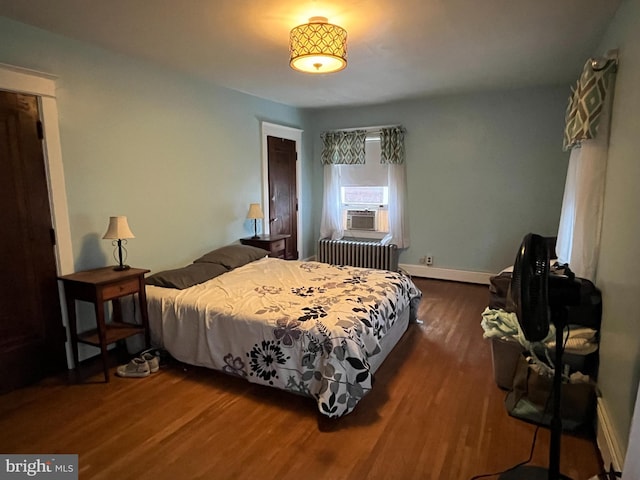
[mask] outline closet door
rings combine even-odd
[[[297,154],[295,141],[276,137],[268,136],[268,164],[269,186],[269,230],[271,235],[284,234],[291,235],[286,240],[286,246],[285,259],[298,259],[297,242],[297,213],[296,168]]]
[[[37,381],[46,375],[66,368],[65,343],[66,337],[61,318],[58,289],[52,224],[39,118],[37,96],[0,91],[0,222],[2,230],[0,241],[0,393]]]

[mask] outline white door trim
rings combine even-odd
[[[64,172],[62,158],[57,105],[55,94],[55,76],[48,74],[10,65],[0,63],[0,89],[37,96],[44,133],[43,148],[44,159],[53,227],[56,233],[56,244],[54,248],[58,276],[74,272],[72,245]],[[63,323],[66,329],[68,324],[64,297],[61,285],[59,292]],[[69,342],[67,340],[67,361],[69,366],[73,365]]]
[[[39,96],[40,114],[44,130],[43,149],[52,219],[52,224],[56,232],[56,241],[55,250],[58,275],[72,273],[74,268],[68,209],[59,130],[57,105],[55,95],[55,77],[48,74],[0,63],[0,89]]]
[[[296,193],[298,204],[298,208],[296,213],[297,233],[297,243],[296,247],[301,257],[302,253],[302,235],[303,231],[300,214],[302,210],[302,201],[300,196],[301,180],[301,166],[302,136],[303,130],[262,121],[261,123],[262,139],[262,205],[265,218],[263,220],[263,232],[269,233],[269,208],[268,161],[268,147],[267,136],[272,136],[295,141],[297,154],[296,169]]]

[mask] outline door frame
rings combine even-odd
[[[270,223],[267,221],[270,217],[269,212],[268,156],[267,136],[271,136],[291,140],[295,142],[297,156],[296,165],[296,194],[298,205],[296,213],[297,235],[297,243],[296,248],[300,257],[302,257],[302,233],[303,231],[300,212],[302,211],[302,201],[300,193],[301,185],[301,164],[302,136],[303,130],[295,128],[262,121],[261,126],[262,152],[262,205],[265,218],[262,221],[263,233],[270,234]]]
[[[57,275],[63,275],[73,273],[74,267],[69,217],[59,129],[57,101],[55,94],[56,87],[55,82],[57,77],[53,75],[7,64],[0,63],[0,89],[37,96],[39,112],[44,131],[43,148],[43,154],[51,214],[52,225],[56,234],[56,243],[54,247]],[[67,331],[66,353],[68,366],[72,368],[73,364],[69,340],[68,320],[62,286],[58,281],[58,289],[63,325]]]

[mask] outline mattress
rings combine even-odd
[[[356,405],[373,387],[373,375],[402,335],[415,313],[421,294],[410,278],[402,273],[308,262],[263,258],[223,274],[209,281],[181,290],[147,285],[147,297],[152,343],[167,350],[177,360],[190,364],[212,368],[250,381],[315,398],[321,413],[330,417],[339,417],[352,411]]]

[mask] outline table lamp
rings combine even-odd
[[[119,263],[113,269],[117,271],[127,270],[131,266],[123,264],[123,249],[124,251],[126,260],[126,248],[123,247],[123,241],[126,246],[127,240],[125,239],[135,238],[128,225],[127,218],[126,216],[112,216],[110,219],[108,228],[106,233],[104,234],[103,239],[113,239],[112,245],[117,248],[114,251],[114,259],[117,251],[118,255],[117,259]]]
[[[264,217],[260,204],[256,203],[250,203],[249,210],[247,216],[248,219],[253,219],[254,223],[254,236],[251,238],[255,239],[259,238],[257,231],[257,219],[263,219]]]

